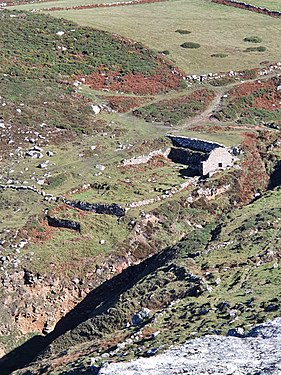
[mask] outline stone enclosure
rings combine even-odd
[[[226,147],[221,144],[193,138],[185,137],[178,137],[170,135],[168,136],[171,140],[173,145],[168,158],[177,163],[187,165],[189,172],[203,176],[208,176],[210,175],[218,170],[222,170],[232,166],[234,162],[234,158]]]

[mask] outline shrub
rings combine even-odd
[[[228,56],[228,54],[220,53],[214,53],[216,54],[212,54],[211,57],[213,57],[224,58]]]
[[[180,45],[183,48],[188,48],[195,49],[200,48],[200,44],[192,42],[186,42]]]
[[[248,36],[250,37],[245,37],[243,40],[246,42],[257,43],[261,43],[262,41],[263,40],[259,37],[257,36]]]
[[[262,46],[257,46],[259,47],[249,47],[244,50],[244,52],[262,52],[266,51],[266,47]]]
[[[178,30],[174,31],[182,35],[186,35],[192,33],[190,31],[181,29],[176,29]]]
[[[166,50],[159,52],[163,54],[165,55],[169,55],[170,54],[169,50]]]
[[[186,81],[182,79],[180,82],[179,88],[180,87],[182,89],[186,89],[187,87],[187,82]]]

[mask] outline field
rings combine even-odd
[[[24,9],[29,10],[31,10],[35,8],[38,9],[53,7],[55,6],[60,7],[65,7],[81,5],[95,4],[99,4],[114,3],[118,1],[116,0],[111,0],[113,1],[107,0],[51,0],[53,1],[48,1],[40,3],[33,2],[33,3],[24,5]],[[16,0],[12,3],[22,2],[22,0]]]
[[[280,20],[265,16],[241,10],[212,3],[206,0],[180,0],[160,3],[111,8],[93,9],[52,12],[52,16],[63,17],[81,24],[119,34],[143,43],[156,51],[169,51],[168,57],[187,73],[192,74],[247,69],[257,67],[264,61],[275,62],[280,60],[280,43],[281,37]],[[251,35],[259,36],[262,40],[261,45],[267,48],[265,52],[244,52],[247,47],[251,47],[251,43],[247,43],[242,40]],[[197,49],[181,48],[183,42],[194,42],[202,45]],[[190,34],[181,34],[175,31],[180,29],[190,31]],[[224,57],[211,57],[217,54]],[[23,5],[20,9],[26,9]]]
[[[250,4],[265,8],[272,10],[279,11],[281,11],[281,4],[279,0],[250,0],[249,2]]]

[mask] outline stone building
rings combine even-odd
[[[173,146],[168,157],[173,161],[180,164],[187,165],[189,170],[202,176],[208,176],[218,170],[222,170],[232,166],[234,162],[234,158],[229,151],[224,145],[217,143],[193,138],[185,137],[167,136],[171,139]]]

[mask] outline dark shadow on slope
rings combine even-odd
[[[34,358],[57,338],[66,332],[73,329],[94,315],[95,309],[99,308],[97,314],[101,314],[116,302],[118,296],[128,290],[137,282],[147,275],[163,265],[174,256],[175,250],[171,248],[167,248],[159,254],[157,254],[137,265],[129,267],[120,274],[105,282],[88,294],[86,298],[57,323],[56,327],[51,333],[44,337],[38,335],[29,340],[3,357],[0,361],[0,375],[7,375],[16,370],[24,367],[30,363]]]
[[[199,171],[191,167],[187,167],[189,168],[183,168],[179,170],[180,176],[185,177],[191,177],[200,176]]]
[[[269,183],[268,188],[269,190],[276,188],[277,186],[281,186],[281,161],[279,161],[273,173],[271,174]]]

